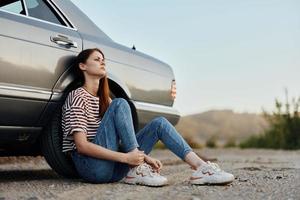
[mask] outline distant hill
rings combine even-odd
[[[225,143],[229,140],[232,139],[238,142],[245,139],[254,134],[258,134],[268,127],[266,120],[264,119],[262,115],[247,113],[236,113],[231,110],[212,110],[205,112],[181,117],[180,122],[176,125],[176,129],[186,138],[192,139],[194,141],[201,144],[205,144],[206,141],[212,137],[216,137],[219,145],[223,145]]]

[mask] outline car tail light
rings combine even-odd
[[[176,81],[174,80],[172,80],[171,87],[171,96],[173,100],[176,98]]]

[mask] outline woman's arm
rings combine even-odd
[[[89,156],[101,159],[117,161],[118,162],[127,163],[131,165],[138,165],[142,163],[144,159],[144,155],[142,151],[133,151],[128,153],[124,153],[113,151],[96,144],[92,143],[88,141],[85,133],[83,132],[76,131],[73,136],[74,140],[78,153]]]

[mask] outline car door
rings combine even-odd
[[[82,49],[82,41],[76,29],[71,22],[57,6],[52,1],[36,0],[1,0],[0,3],[0,103],[0,131],[8,128],[21,127],[33,127],[37,122],[41,114],[52,94],[52,89],[54,85],[63,72],[67,69],[74,58]]]

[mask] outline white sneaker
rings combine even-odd
[[[149,186],[161,186],[166,185],[168,181],[167,180],[166,178],[162,176],[152,168],[149,164],[145,163],[142,164],[131,169],[130,170],[127,175],[122,181],[123,182],[129,184],[137,184]]]
[[[190,179],[190,183],[193,184],[197,185],[212,184],[226,184],[230,183],[234,180],[234,176],[233,175],[222,170],[220,168],[216,163],[214,163],[207,161],[207,164],[200,166],[192,175]]]

